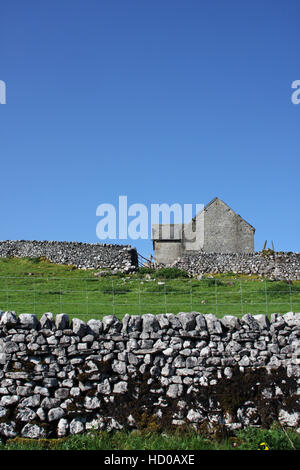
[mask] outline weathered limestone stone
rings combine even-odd
[[[239,352],[242,348],[241,344],[236,341],[231,340],[227,345],[225,349],[226,352],[232,354]]]
[[[0,353],[0,363],[1,365],[5,365],[7,361],[7,358],[5,353],[1,352]]]
[[[10,422],[9,424],[4,422],[3,422],[1,423],[0,424],[0,436],[2,436],[6,438],[13,438],[17,436],[17,434],[15,430],[15,422]]]
[[[288,427],[294,428],[298,426],[300,419],[300,413],[299,411],[289,412],[283,409],[282,408],[279,412],[279,422],[283,425],[287,426]]]
[[[79,387],[72,387],[70,390],[70,396],[75,397],[79,397],[81,395],[81,391]]]
[[[101,320],[93,319],[92,319],[87,322],[88,328],[89,329],[97,336],[102,332],[103,326]]]
[[[63,400],[67,398],[68,398],[70,392],[69,388],[63,387],[62,387],[55,390],[54,397],[59,399]]]
[[[40,320],[40,323],[41,329],[53,329],[55,325],[54,317],[52,313],[50,312],[45,312],[42,316]]]
[[[178,317],[182,326],[183,329],[187,331],[189,331],[194,330],[196,325],[195,314],[193,313],[188,313],[180,312],[178,315]]]
[[[260,315],[253,315],[253,317],[257,323],[258,323],[261,330],[264,330],[269,329],[270,325],[270,322],[267,316],[262,314],[258,314]]]
[[[41,398],[39,394],[35,394],[28,397],[23,398],[20,402],[20,405],[18,406],[34,408],[39,406],[40,404]]]
[[[56,398],[46,397],[42,400],[41,405],[41,407],[47,410],[51,410],[50,409],[59,407],[60,403],[60,400]]]
[[[85,336],[87,330],[87,326],[85,322],[80,319],[76,318],[73,318],[71,323],[71,327],[75,335],[78,335],[81,339],[84,335]]]
[[[171,313],[166,313],[168,314],[165,314],[167,318],[168,319],[172,329],[177,330],[179,330],[182,326],[180,321],[176,314],[175,315]]]
[[[143,333],[150,333],[157,332],[159,329],[159,324],[157,320],[155,315],[149,313],[142,316],[142,318],[143,324],[142,322]]]
[[[36,411],[36,415],[37,415],[41,422],[45,422],[47,419],[47,414],[45,410],[43,408],[39,407]]]
[[[6,342],[4,345],[4,350],[6,354],[11,354],[16,352],[19,351],[19,345],[17,343],[11,342]]]
[[[8,327],[12,327],[16,325],[18,321],[16,313],[13,311],[8,311],[3,313],[0,319],[0,325]]]
[[[8,412],[8,410],[4,407],[0,407],[0,419],[6,416]]]
[[[121,375],[125,374],[126,372],[126,363],[122,361],[114,361],[113,365],[112,363],[112,368],[114,372],[116,372]]]
[[[128,327],[128,332],[131,333],[138,333],[142,331],[142,325],[143,321],[141,316],[139,315],[131,315],[129,320]]]
[[[233,330],[237,330],[241,327],[240,324],[239,319],[236,317],[231,315],[227,315],[220,319],[221,322],[225,327],[226,328],[232,331]]]
[[[181,396],[182,395],[183,387],[181,384],[171,384],[168,388],[167,392],[167,396],[171,398],[177,398]]]
[[[65,437],[67,434],[69,428],[69,424],[67,419],[63,418],[61,418],[58,423],[57,430],[57,436],[60,438]]]
[[[203,348],[200,351],[200,356],[202,357],[206,357],[206,358],[210,356],[211,355],[211,351],[210,347],[207,346]]]
[[[22,437],[27,438],[31,438],[33,439],[45,437],[45,432],[43,428],[35,424],[33,424],[27,423],[23,428],[21,432]]]
[[[27,313],[25,313],[19,315],[18,320],[21,327],[25,329],[36,329],[38,325],[38,321],[36,315]]]
[[[123,429],[123,427],[118,421],[113,418],[111,418],[107,424],[107,429],[109,432],[113,430],[119,430]]]
[[[39,386],[36,386],[34,389],[34,394],[38,394],[44,396],[49,396],[50,394],[48,388]]]
[[[166,364],[161,370],[161,375],[165,377],[169,377],[173,375],[174,373],[174,368],[172,367],[168,364]]]
[[[59,330],[64,330],[69,328],[69,316],[66,314],[61,313],[56,315],[56,322],[55,320],[56,328]]]
[[[163,329],[168,329],[170,324],[169,321],[168,316],[164,314],[157,314],[156,317],[158,321],[160,328],[160,329],[165,330]]]
[[[170,347],[162,351],[163,354],[168,357],[174,357],[176,354],[176,350],[174,348]]]
[[[223,331],[222,325],[215,315],[211,314],[207,314],[205,318],[206,320],[207,328],[210,334],[221,334]]]
[[[84,404],[85,408],[89,410],[93,410],[95,409],[100,408],[101,403],[99,399],[97,397],[93,397],[87,396],[85,398]]]
[[[259,324],[251,314],[246,314],[241,317],[240,321],[242,325],[246,325],[255,331],[255,330],[259,330],[260,328]]]
[[[122,394],[127,392],[128,388],[128,386],[127,382],[123,381],[121,381],[114,385],[114,387],[113,392],[118,394]]]
[[[16,416],[16,419],[23,422],[29,422],[34,420],[36,416],[36,414],[32,409],[28,408],[20,408]]]
[[[250,362],[250,358],[246,355],[245,354],[239,362],[239,365],[242,366],[249,366],[251,361]]]
[[[97,391],[101,394],[106,395],[110,395],[111,391],[111,387],[110,383],[108,379],[104,379],[103,383],[98,384],[97,387]]]
[[[288,326],[296,326],[300,327],[300,314],[298,313],[294,314],[293,312],[289,312],[285,314],[284,313],[283,318],[285,322]]]
[[[207,328],[205,317],[205,315],[196,312],[192,312],[195,314],[196,328],[200,330],[206,330]]]
[[[122,322],[114,315],[107,315],[109,316],[104,316],[102,320],[103,330],[104,333],[116,334],[120,332],[122,328]]]
[[[63,409],[59,407],[57,408],[51,408],[48,413],[48,418],[49,422],[58,420],[63,417],[65,413]]]
[[[75,418],[71,421],[70,426],[70,434],[78,434],[84,431],[85,428],[84,423],[82,420],[83,419]]]
[[[0,402],[0,406],[1,406],[5,407],[14,405],[19,402],[19,397],[16,395],[5,395],[1,397]]]
[[[190,409],[187,415],[187,420],[191,422],[198,423],[203,420],[203,415],[198,410]]]

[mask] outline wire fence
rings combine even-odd
[[[167,279],[169,280],[126,278],[74,278],[26,276],[0,276],[0,310],[13,310],[19,313],[34,313],[39,316],[50,311],[55,314],[64,313],[87,320],[91,318],[101,318],[105,315],[113,314],[121,318],[127,313],[138,315],[149,313],[173,313],[197,311],[203,313],[213,313],[219,317],[230,314],[240,317],[246,313],[258,314],[285,313],[289,311],[300,311],[300,281],[289,283],[282,281],[273,281],[258,279],[227,279],[205,278],[200,280],[190,279]]]

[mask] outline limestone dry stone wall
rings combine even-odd
[[[286,252],[267,252],[247,253],[205,253],[201,252],[183,256],[173,263],[172,265],[188,272],[190,276],[201,275],[209,273],[226,273],[230,272],[235,273],[250,274],[264,276],[271,279],[284,280],[300,280],[300,253]]]
[[[300,430],[300,413],[299,404],[300,384],[299,355],[300,313],[288,313],[284,315],[273,314],[270,321],[263,315],[226,316],[220,319],[211,314],[189,313],[134,316],[125,315],[121,322],[116,316],[107,316],[101,320],[91,320],[86,323],[79,319],[70,320],[67,315],[46,313],[38,321],[35,315],[0,312],[0,439],[4,440],[18,436],[33,438],[50,437],[61,437],[91,429],[139,429],[146,426],[155,430],[186,426],[212,431],[219,428],[233,430],[248,426],[268,426],[274,421]]]
[[[128,245],[102,244],[94,244],[75,242],[37,241],[8,241],[0,241],[0,257],[16,257],[23,258],[27,257],[32,258],[39,257],[43,257],[54,263],[61,264],[73,265],[79,268],[108,268],[116,271],[129,272],[135,270],[138,265],[137,254],[136,249]]]

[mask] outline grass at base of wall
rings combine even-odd
[[[20,438],[10,439],[4,444],[0,444],[0,450],[113,450],[200,450],[300,450],[300,434],[291,430],[283,430],[277,423],[268,430],[257,428],[250,428],[236,432],[225,438],[208,437],[193,431],[177,432],[171,434],[165,433],[158,433],[146,431],[137,431],[127,432],[123,431],[111,432],[101,432],[93,431],[83,434],[71,436],[61,439],[24,439]]]
[[[258,314],[285,313],[289,311],[300,312],[300,281],[272,281],[250,275],[229,273],[223,274],[208,274],[199,279],[186,277],[186,273],[165,268],[155,271],[143,268],[132,274],[112,274],[108,270],[100,269],[82,270],[70,265],[58,265],[50,262],[43,258],[0,258],[0,310],[13,310],[19,313],[35,313],[39,317],[45,312],[69,314],[70,318],[77,317],[87,320],[113,314],[121,319],[125,314],[166,313],[174,313],[196,311],[202,313],[212,313],[220,317],[227,314],[241,316],[246,313]]]

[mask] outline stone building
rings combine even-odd
[[[155,262],[169,265],[184,254],[198,253],[200,251],[208,253],[250,253],[254,252],[254,237],[255,229],[239,215],[232,210],[226,203],[216,197],[209,203],[187,224],[152,224],[152,236]]]

